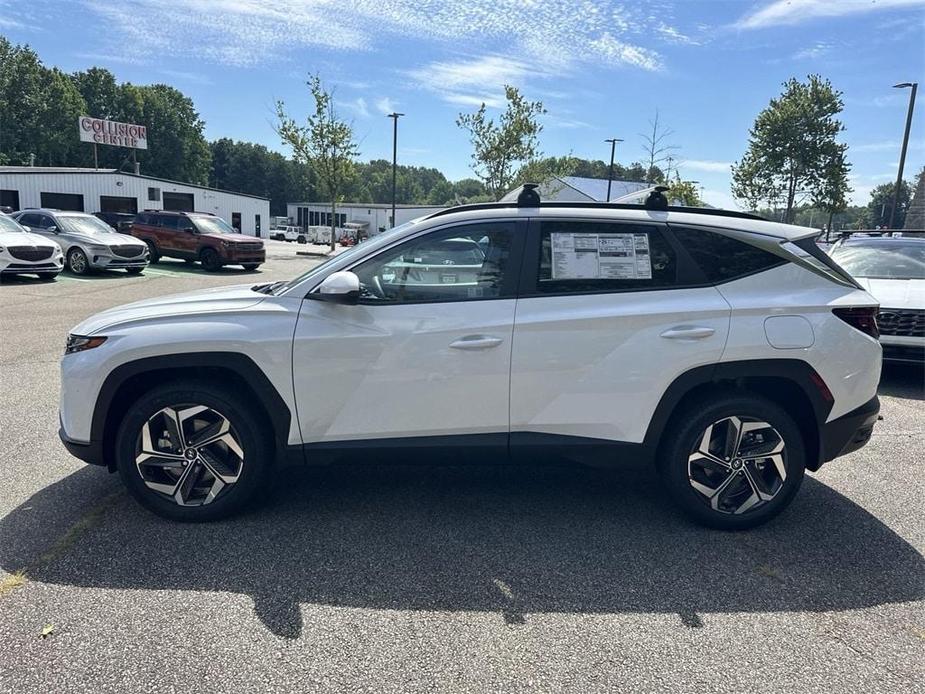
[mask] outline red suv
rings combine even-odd
[[[147,243],[150,251],[150,262],[157,262],[163,256],[183,259],[190,262],[198,260],[207,271],[217,271],[224,265],[240,265],[246,270],[253,270],[266,261],[263,241],[243,236],[221,218],[209,213],[157,211],[149,211],[138,213],[130,229],[130,234]]]

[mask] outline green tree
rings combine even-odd
[[[284,102],[278,101],[276,105],[277,117],[276,129],[284,144],[292,148],[295,160],[311,169],[319,185],[322,194],[328,196],[331,203],[331,251],[335,248],[336,207],[354,170],[354,161],[359,154],[358,147],[353,138],[352,126],[338,116],[334,107],[333,93],[326,90],[319,76],[315,75],[307,82],[314,104],[314,110],[308,114],[305,125],[300,125],[287,114]]]
[[[871,198],[867,205],[867,220],[871,228],[888,227],[895,188],[895,183],[884,183],[874,188],[871,192]],[[909,181],[902,181],[899,193],[894,223],[895,229],[902,229],[905,222],[905,216],[911,202],[913,187]]]
[[[794,207],[804,199],[825,200],[830,207],[846,197],[848,164],[845,157],[847,145],[838,142],[836,138],[844,128],[837,116],[843,108],[841,93],[832,88],[831,83],[817,75],[809,75],[806,82],[791,79],[784,83],[782,95],[770,101],[769,106],[760,113],[750,131],[749,149],[740,161],[733,165],[733,195],[755,209],[763,201],[775,206],[780,202],[784,208],[784,221],[792,222]]]
[[[692,207],[701,207],[703,202],[700,196],[697,186],[693,181],[682,181],[680,177],[676,172],[675,179],[669,186],[668,197],[672,202],[679,201],[682,205]]]
[[[519,169],[538,156],[538,134],[543,130],[537,119],[546,112],[541,101],[527,101],[516,87],[505,85],[506,106],[497,123],[487,116],[487,108],[484,102],[475,113],[467,114],[460,113],[456,121],[457,126],[468,131],[473,148],[473,171],[483,183],[488,194],[494,199],[498,199],[511,188]]]

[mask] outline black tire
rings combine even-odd
[[[132,496],[145,508],[162,517],[172,520],[186,522],[207,522],[229,517],[241,512],[257,498],[266,487],[272,466],[273,446],[267,434],[268,428],[260,412],[237,395],[235,390],[205,381],[167,383],[147,392],[131,405],[119,428],[115,443],[116,464],[121,478]],[[245,455],[237,481],[220,490],[213,501],[202,505],[186,506],[178,504],[174,499],[147,486],[136,464],[142,427],[166,406],[180,408],[184,405],[203,405],[220,413],[229,421]]]
[[[300,244],[307,244],[307,238],[303,235],[299,235],[296,241]]]
[[[55,281],[59,273],[60,272],[47,272],[45,273],[38,273],[38,278],[42,281]]]
[[[161,255],[156,246],[154,242],[150,240],[145,241],[148,246],[149,252],[149,263],[157,263],[161,260]]]
[[[244,270],[249,271],[253,271],[257,269],[260,265],[260,263],[249,263],[247,264],[243,264],[242,266]]]
[[[740,530],[754,527],[769,521],[780,513],[791,503],[803,480],[806,460],[805,447],[801,431],[790,415],[778,405],[758,395],[740,392],[721,394],[688,407],[673,417],[664,434],[658,464],[659,473],[671,497],[690,518],[705,526],[726,530]],[[709,427],[730,417],[746,418],[769,424],[784,444],[782,459],[786,477],[769,500],[765,500],[739,514],[726,510],[714,509],[706,495],[694,487],[689,476],[689,461]],[[740,499],[753,494],[749,481],[753,479],[746,470],[714,466],[718,480],[736,476],[727,487],[728,497],[718,498]],[[742,467],[753,462],[743,458],[758,458],[762,467],[773,464],[756,452],[730,461]],[[767,474],[779,481],[775,468],[767,468]],[[758,473],[757,468],[749,467],[752,476]]]
[[[67,259],[67,266],[69,271],[76,275],[84,275],[88,274],[90,270],[89,261],[85,253],[79,248],[73,248],[68,252]]]
[[[200,254],[200,261],[204,269],[210,272],[215,272],[221,269],[222,263],[218,254],[214,249],[208,248],[204,248]]]
[[[131,275],[140,275],[143,271],[146,268],[140,267],[134,267],[130,268],[126,268],[127,273]]]

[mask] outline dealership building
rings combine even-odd
[[[118,212],[135,214],[143,210],[166,210],[210,213],[220,217],[244,234],[267,237],[270,224],[269,202],[267,198],[232,192],[112,169],[0,166],[0,207],[9,207],[15,210],[43,207],[88,212]]]
[[[392,227],[391,218],[392,204],[358,203],[345,202],[337,204],[335,224],[336,228],[346,228],[363,230],[372,235]],[[287,215],[291,223],[305,229],[309,227],[331,227],[331,203],[296,202],[287,204]],[[413,219],[424,216],[445,208],[441,206],[411,205],[396,205],[396,226]]]

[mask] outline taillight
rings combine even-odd
[[[880,331],[877,323],[878,307],[852,307],[850,308],[834,308],[833,313],[838,317],[856,329],[876,339],[880,337]]]

